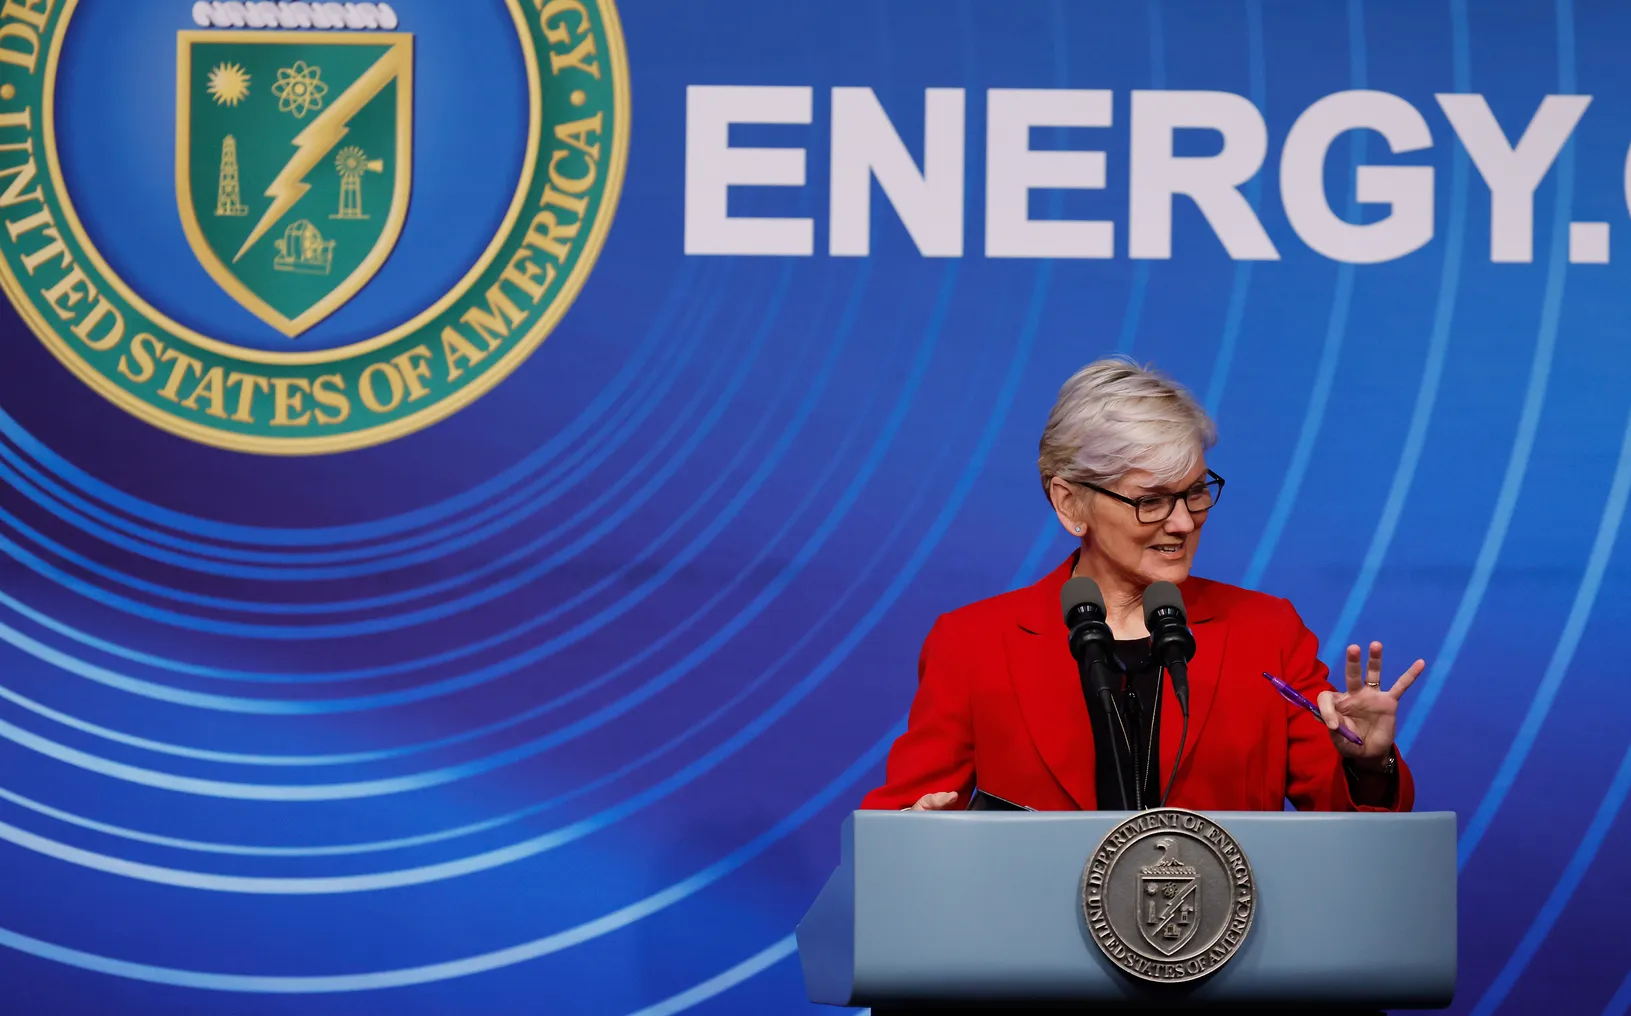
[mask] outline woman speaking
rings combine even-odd
[[[1064,384],[1041,437],[1039,463],[1042,485],[1061,524],[1080,541],[1080,549],[1039,583],[961,608],[938,618],[921,651],[918,687],[906,731],[891,748],[884,785],[865,796],[863,808],[937,810],[967,807],[975,790],[1039,811],[1163,804],[1204,811],[1281,810],[1288,797],[1299,810],[1410,810],[1415,795],[1410,774],[1393,747],[1397,702],[1425,666],[1419,659],[1387,689],[1382,686],[1382,643],[1347,647],[1345,691],[1331,688],[1315,639],[1287,600],[1190,575],[1202,528],[1225,486],[1204,460],[1217,435],[1213,423],[1187,391],[1162,375],[1116,358],[1088,365]],[[1110,710],[1088,707],[1060,601],[1067,580],[1084,576],[1097,582],[1113,642],[1114,687]],[[1196,648],[1188,666],[1187,726],[1171,683],[1152,654],[1143,603],[1145,590],[1160,581],[1178,584]],[[1294,704],[1264,674],[1277,677],[1317,705],[1320,717]]]

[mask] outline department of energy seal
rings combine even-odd
[[[0,22],[0,286],[52,355],[85,383],[132,415],[185,438],[238,451],[292,456],[336,452],[388,441],[445,418],[487,393],[531,354],[567,312],[595,263],[611,223],[624,172],[630,124],[629,74],[614,0],[508,0],[380,3],[285,2],[100,4],[63,1],[6,4]]]
[[[1094,849],[1083,872],[1082,904],[1090,936],[1116,966],[1135,977],[1157,983],[1193,981],[1215,971],[1235,955],[1250,930],[1256,905],[1252,869],[1243,851],[1226,831],[1203,815],[1179,809],[1160,809],[1139,813],[1113,829]]]

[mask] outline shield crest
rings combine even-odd
[[[292,339],[329,316],[365,286],[387,259],[400,234],[409,204],[412,159],[413,47],[407,32],[185,31],[178,34],[177,195],[182,222],[193,251],[216,282],[248,310]]]
[[[1171,956],[1188,944],[1198,930],[1198,908],[1200,900],[1198,871],[1177,858],[1174,840],[1162,837],[1153,845],[1162,852],[1161,858],[1153,864],[1140,868],[1139,897],[1140,911],[1138,925],[1143,940],[1163,955]]]

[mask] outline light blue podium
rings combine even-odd
[[[1456,977],[1456,825],[1453,813],[1379,814],[1209,813],[1245,851],[1255,875],[1257,901],[1254,922],[1237,955],[1207,979],[1180,985],[1142,983],[1116,968],[1089,937],[1081,907],[1082,869],[1095,845],[1128,813],[902,812],[857,811],[843,825],[841,862],[796,931],[808,995],[813,1002],[847,1006],[877,1005],[1077,1002],[1134,1007],[1320,1006],[1366,1008],[1439,1008],[1451,1003]]]

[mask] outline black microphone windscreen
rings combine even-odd
[[[1105,608],[1103,595],[1096,581],[1086,575],[1070,578],[1064,585],[1061,592],[1061,606],[1068,625],[1071,612],[1076,608],[1084,604],[1090,604],[1097,607],[1102,617]]]
[[[1142,600],[1146,621],[1158,610],[1165,607],[1174,607],[1184,616],[1184,603],[1178,587],[1171,582],[1157,581],[1144,589]]]

